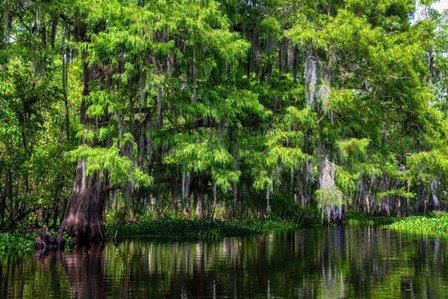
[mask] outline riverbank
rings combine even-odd
[[[354,212],[347,212],[346,217],[344,224],[350,226],[374,226],[399,231],[411,233],[444,236],[448,236],[448,212],[434,211],[419,215],[399,217],[401,218],[390,216],[377,216],[364,213]]]
[[[361,212],[347,212],[343,223],[344,225],[353,226],[369,226],[384,227],[392,224],[401,218],[390,216],[384,216],[372,215],[367,213]]]
[[[276,219],[270,218],[266,219],[232,220],[221,221],[201,220],[167,219],[127,223],[118,225],[108,223],[105,227],[107,240],[113,240],[116,232],[119,239],[126,238],[155,238],[173,241],[216,241],[226,237],[239,237],[270,232],[288,231],[306,227],[319,225],[319,220],[300,221],[276,218]],[[423,234],[448,236],[448,212],[431,212],[423,215],[398,217],[377,216],[356,212],[347,212],[345,218],[344,225],[351,226],[375,226],[400,231]],[[34,234],[30,231],[15,230],[15,232],[5,233],[0,233],[0,254],[9,253],[25,253],[34,251]]]
[[[105,224],[106,240],[113,240],[116,232],[119,239],[124,238],[154,238],[172,241],[215,241],[227,237],[239,237],[265,233],[272,231],[280,232],[292,230],[304,227],[304,223],[286,219],[267,219],[233,220],[221,221],[201,220],[166,219],[128,223],[119,225],[109,224]],[[34,251],[34,236],[33,232],[19,229],[13,232],[0,233],[0,254],[9,253],[15,253],[20,254]]]
[[[212,241],[221,239],[225,237],[238,237],[264,233],[272,231],[287,231],[296,229],[303,227],[303,223],[286,219],[262,219],[240,220],[214,221],[206,220],[161,219],[163,220],[157,220],[141,222],[136,222],[118,225],[106,224],[106,235],[110,238],[117,234],[118,238],[144,237],[153,238],[159,238],[176,241],[191,240]]]

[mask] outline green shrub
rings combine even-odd
[[[13,233],[0,233],[0,253],[11,252],[11,249],[14,249],[14,253],[21,253],[30,252],[34,250],[34,239],[32,233],[21,233],[15,232]]]

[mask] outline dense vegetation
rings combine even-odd
[[[306,223],[291,219],[274,219],[254,219],[215,221],[204,219],[198,220],[176,219],[164,219],[124,223],[107,223],[105,226],[105,232],[107,239],[113,241],[115,245],[129,238],[162,241],[188,241],[193,242],[204,241],[211,242],[220,241],[226,237],[241,237],[257,235],[275,231],[279,232],[295,230],[299,228],[306,227],[319,224],[319,221],[312,223]],[[20,226],[9,232],[0,233],[0,255],[6,253],[23,254],[36,250],[41,253],[49,250],[46,248],[38,248],[35,243],[36,233],[27,229],[26,227]],[[64,250],[72,249],[74,239],[64,233],[64,245],[57,248]],[[58,233],[54,230],[49,230],[50,235],[54,236]]]
[[[260,0],[243,1],[183,0],[164,1],[140,0],[47,0],[8,0],[0,3],[3,20],[0,32],[0,230],[11,230],[22,222],[34,227],[46,222],[77,237],[101,239],[104,235],[103,223],[164,218],[225,219],[278,217],[312,219],[318,209],[323,220],[336,221],[343,219],[345,210],[398,216],[437,209],[446,209],[448,156],[447,137],[447,15],[430,9],[430,1],[422,1],[417,18],[415,0],[326,1]]]
[[[116,226],[110,225],[106,225],[106,233],[112,237],[116,232],[119,239],[129,237],[135,238],[138,237],[174,240],[190,240],[194,241],[203,240],[209,241],[220,240],[225,237],[245,236],[265,233],[275,231],[286,231],[296,229],[304,225],[291,220],[273,219],[233,220],[229,221],[193,220],[177,219],[163,219],[163,220],[129,223]]]
[[[406,217],[398,219],[386,227],[391,229],[413,233],[423,234],[427,235],[448,236],[448,214],[443,212],[432,212],[425,215],[418,215]]]

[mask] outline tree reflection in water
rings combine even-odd
[[[292,233],[270,234],[246,238],[230,238],[218,243],[170,243],[144,240],[124,241],[116,248],[111,244],[74,248],[69,252],[56,252],[18,258],[11,256],[0,258],[0,298],[234,298],[267,298],[271,297],[294,298],[386,298],[406,297],[425,298],[448,298],[448,239],[408,235],[371,228],[336,228],[297,231]]]
[[[103,269],[102,258],[105,245],[92,243],[84,246],[74,247],[70,252],[62,254],[62,267],[69,281],[70,287],[71,298],[81,299],[86,298],[95,298],[97,299],[106,298],[106,282],[103,275]]]

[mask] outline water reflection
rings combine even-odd
[[[97,299],[106,298],[106,282],[103,273],[103,259],[102,255],[104,250],[105,244],[90,244],[89,246],[85,246],[74,248],[71,252],[62,255],[61,263],[64,272],[69,281],[71,298],[95,298]]]
[[[361,229],[338,227],[322,230],[306,230],[283,234],[271,234],[247,238],[230,238],[218,243],[167,243],[152,241],[123,241],[117,248],[110,244],[76,248],[70,252],[45,254],[19,258],[12,256],[0,257],[0,298],[309,298],[448,298],[448,241],[443,238],[418,237],[370,228]]]

